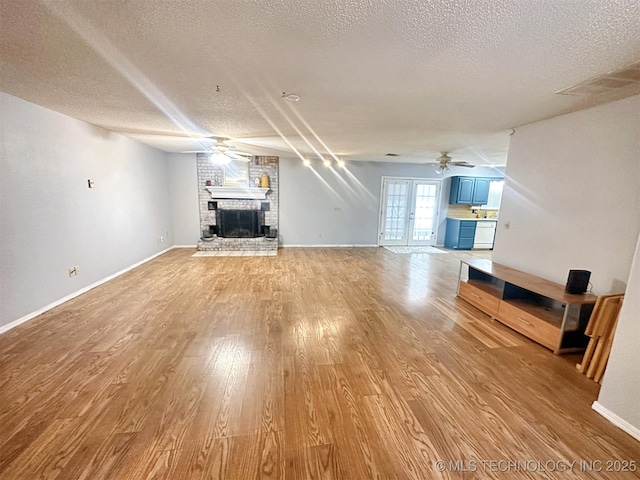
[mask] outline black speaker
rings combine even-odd
[[[586,292],[588,287],[591,272],[586,270],[570,270],[569,273],[565,290],[567,293],[574,294],[582,294]]]

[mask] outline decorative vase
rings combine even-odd
[[[261,176],[261,180],[260,185],[262,188],[269,188],[270,186],[270,181],[269,177],[266,173]]]

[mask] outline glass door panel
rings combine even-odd
[[[439,183],[435,182],[419,181],[413,181],[412,211],[410,215],[410,227],[411,235],[408,241],[408,245],[431,245],[435,244],[435,233],[438,210],[438,189]]]
[[[383,213],[382,230],[380,240],[380,245],[407,245],[407,206],[410,183],[408,180],[401,180],[385,179],[383,187]]]

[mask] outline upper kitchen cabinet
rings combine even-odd
[[[487,203],[489,195],[490,179],[488,178],[475,178],[475,184],[471,204],[474,205],[484,205]]]
[[[451,178],[451,186],[449,204],[484,205],[488,202],[491,180],[498,180],[494,178],[472,177],[455,176]]]
[[[449,204],[471,204],[475,186],[475,178],[471,177],[456,177],[451,178],[451,186]]]

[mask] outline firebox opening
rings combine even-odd
[[[216,212],[217,234],[219,237],[232,238],[251,238],[264,236],[263,230],[264,220],[263,212],[256,210],[222,210],[218,209]]]

